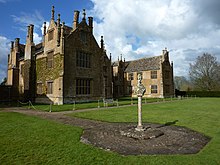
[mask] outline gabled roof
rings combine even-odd
[[[156,57],[144,58],[132,61],[128,61],[128,64],[125,70],[125,72],[136,72],[141,71],[154,70],[158,70],[160,69],[160,65],[162,58],[162,56],[154,56]]]

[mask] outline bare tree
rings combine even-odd
[[[189,74],[191,80],[195,88],[196,89],[210,91],[215,90],[219,90],[220,88],[220,72],[219,74],[220,69],[220,65],[216,57],[208,53],[204,53],[202,56],[198,56],[195,63],[193,64],[190,63],[190,67]]]
[[[189,81],[188,79],[187,81],[187,78],[183,76],[175,76],[174,79],[175,89],[182,91],[189,91],[192,87]]]

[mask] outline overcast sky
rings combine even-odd
[[[130,60],[159,55],[166,46],[170,53],[170,60],[174,62],[174,76],[188,76],[189,63],[193,63],[198,55],[208,52],[217,57],[218,61],[220,60],[220,0],[116,0],[67,0],[59,1],[53,0],[49,1],[37,0],[39,1],[19,0],[0,0],[0,19],[3,20],[0,27],[0,80],[6,76],[7,66],[7,55],[9,52],[10,41],[17,37],[21,37],[21,42],[25,44],[26,32],[26,26],[30,23],[35,24],[34,39],[35,43],[40,43],[42,35],[42,25],[44,21],[49,22],[51,15],[51,6],[55,5],[55,15],[61,13],[61,21],[65,21],[67,25],[72,26],[73,10],[79,10],[86,9],[87,16],[94,16],[94,34],[99,44],[101,34],[103,34],[108,55],[111,53],[115,61],[121,53],[125,59]]]

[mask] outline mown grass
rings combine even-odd
[[[181,156],[170,156],[174,159],[185,159],[189,161],[185,164],[220,164],[220,119],[220,98],[199,98],[195,99],[189,99],[172,102],[166,102],[159,104],[147,104],[143,105],[142,112],[142,118],[143,122],[164,123],[173,121],[178,120],[177,125],[184,126],[200,132],[208,136],[212,137],[211,142],[199,153],[195,155]],[[73,116],[91,119],[110,122],[137,122],[137,107],[133,106],[134,107],[126,107],[115,109],[111,109],[103,111],[93,111],[70,114]]]
[[[220,98],[204,99],[197,99],[183,100],[172,102],[166,102],[159,104],[149,104],[143,105],[143,121],[145,122],[164,123],[176,120],[178,120],[177,125],[185,126],[203,133],[208,136],[212,137],[212,139],[204,149],[197,154],[185,155],[154,155],[132,156],[122,156],[115,153],[105,151],[80,143],[79,141],[82,129],[53,122],[37,118],[14,113],[4,112],[0,112],[0,164],[154,164],[180,164],[178,165],[186,164],[195,165],[199,164],[205,165],[209,164],[213,165],[220,164],[220,128]],[[70,115],[81,117],[111,122],[137,122],[137,106],[131,106],[129,107],[125,107],[110,109],[85,112],[75,113]]]
[[[12,105],[23,107],[29,109],[35,109],[45,111],[50,111],[55,112],[66,111],[77,110],[86,109],[99,108],[103,108],[104,106],[103,101],[101,100],[98,101],[86,102],[79,103],[81,102],[79,102],[71,104],[58,105],[40,104],[35,104],[30,102],[22,103],[21,102],[15,103]],[[133,105],[137,104],[137,98],[124,97],[126,98],[115,99],[115,101],[114,103],[110,103],[109,102],[108,107],[113,107],[127,105]],[[156,102],[160,102],[177,100],[177,98],[167,98],[163,99],[159,98],[143,98],[142,102],[143,104]]]

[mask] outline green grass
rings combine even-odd
[[[205,148],[205,149],[198,154],[189,156],[172,156],[173,159],[184,159],[188,160],[188,164],[192,163],[193,164],[220,164],[220,109],[220,98],[199,98],[195,99],[182,100],[173,102],[166,102],[158,104],[148,104],[143,105],[142,112],[142,118],[143,122],[164,123],[173,121],[178,120],[177,125],[184,126],[200,132],[208,136],[212,137],[211,141]],[[103,111],[93,111],[77,113],[72,114],[72,116],[98,120],[102,121],[113,122],[137,122],[137,109],[136,105],[131,107],[126,107],[115,109],[111,109]],[[171,158],[168,155],[167,158]]]
[[[96,108],[100,107],[100,108],[104,107],[103,102],[101,99],[99,102],[97,101],[88,102],[71,104],[58,105],[40,104],[30,104],[29,102],[23,103],[13,103],[13,106],[21,106],[28,109],[35,109],[45,111],[50,111],[50,109],[54,112],[67,111],[76,110],[87,109]],[[124,97],[126,98],[121,98],[117,100],[119,106],[128,105],[133,105],[137,104],[137,98]],[[163,99],[157,98],[143,98],[142,102],[143,104],[148,103],[158,102],[169,101],[177,100],[177,98],[167,98]],[[107,105],[109,106],[108,107],[118,106],[117,105],[116,101],[114,104],[111,103]],[[1,108],[1,104],[0,106]]]
[[[176,120],[180,120],[177,125],[185,126],[203,133],[208,136],[212,137],[212,139],[208,145],[201,151],[197,154],[187,155],[167,155],[123,156],[111,152],[103,151],[94,147],[80,143],[79,141],[82,129],[45,120],[34,117],[27,116],[15,113],[4,112],[0,112],[0,164],[127,164],[165,164],[169,165],[171,164],[180,165],[184,164],[197,165],[215,165],[220,164],[220,119],[220,98],[204,98],[202,99],[195,99],[183,100],[172,102],[166,102],[158,104],[149,104],[143,105],[143,121],[145,122],[164,123]],[[111,122],[137,122],[137,106],[131,106],[129,107],[124,107],[111,109],[83,112],[71,114],[75,116]]]

